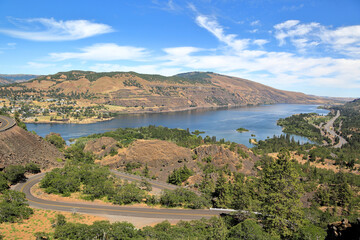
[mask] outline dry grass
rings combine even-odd
[[[17,239],[19,240],[22,239],[26,240],[35,239],[34,234],[37,232],[42,232],[53,233],[52,223],[56,218],[56,214],[63,214],[68,222],[74,222],[78,223],[91,224],[95,221],[108,220],[107,218],[103,217],[87,215],[88,214],[74,214],[66,212],[54,211],[48,210],[34,209],[34,214],[30,218],[19,223],[4,223],[0,224],[0,232],[4,237],[4,239],[14,240]]]

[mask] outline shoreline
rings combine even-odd
[[[247,104],[246,105],[242,104],[237,105],[217,106],[208,106],[194,107],[190,107],[175,109],[171,109],[156,111],[145,110],[133,111],[126,111],[112,112],[117,116],[103,119],[98,119],[88,118],[81,121],[60,121],[52,120],[54,121],[47,120],[31,121],[24,119],[23,122],[27,124],[84,124],[90,124],[99,122],[103,122],[110,121],[121,115],[125,115],[148,114],[155,114],[170,113],[174,113],[190,111],[196,111],[200,110],[207,111],[213,111],[225,109],[243,108],[250,107],[256,107],[269,105],[282,104],[291,104],[317,105],[322,106],[318,103],[264,103],[260,104],[252,104],[251,105]]]

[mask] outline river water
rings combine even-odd
[[[51,132],[59,133],[67,141],[72,138],[76,138],[95,133],[100,133],[117,129],[118,128],[147,126],[150,125],[163,126],[171,128],[180,128],[185,129],[189,128],[190,131],[198,130],[206,132],[201,136],[216,136],[218,141],[221,138],[243,144],[250,147],[249,138],[252,138],[251,134],[255,135],[257,140],[263,140],[274,135],[278,135],[282,134],[282,128],[276,125],[276,121],[280,118],[288,117],[294,114],[314,112],[321,114],[327,114],[329,110],[317,109],[318,105],[282,104],[277,104],[273,105],[266,105],[215,110],[195,110],[172,113],[142,114],[131,114],[121,115],[110,121],[87,124],[27,124],[28,131],[34,131],[39,135],[44,137]],[[298,136],[294,136],[296,141],[304,142],[308,142],[308,139]],[[249,132],[240,133],[235,130],[240,127],[248,129]]]

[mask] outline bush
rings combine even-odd
[[[26,202],[25,194],[24,193],[11,190],[5,190],[1,196],[0,197],[0,223],[5,222],[15,222],[22,219],[28,219],[33,212],[34,211],[30,208],[29,208],[27,203]]]
[[[47,135],[45,138],[45,140],[52,144],[57,148],[60,149],[64,149],[64,148],[66,144],[65,140],[58,134],[50,133],[52,134]]]
[[[23,166],[19,165],[10,165],[6,167],[5,166],[4,172],[5,176],[7,179],[11,184],[15,184],[19,182],[24,181],[26,178],[24,174],[25,174],[26,170]]]
[[[145,191],[141,190],[135,183],[125,183],[125,184],[117,189],[116,188],[116,193],[112,196],[111,201],[116,204],[122,205],[123,204],[128,204],[136,202],[139,203],[144,199],[146,198]]]
[[[31,163],[26,164],[25,167],[26,171],[29,173],[34,173],[32,174],[40,173],[41,171],[40,167],[38,167],[40,166],[36,164],[31,162]]]
[[[168,178],[167,182],[176,185],[180,185],[190,177],[193,173],[193,172],[184,165],[184,167],[180,169],[175,169],[168,177]]]
[[[160,198],[160,203],[163,205],[170,207],[176,207],[181,206],[195,209],[202,208],[209,205],[209,203],[204,197],[196,195],[197,194],[193,192],[183,188],[179,188],[173,191],[169,190],[164,190]]]
[[[0,172],[0,193],[1,193],[5,190],[9,188],[8,182],[6,178],[2,172]]]

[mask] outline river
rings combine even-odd
[[[51,132],[59,133],[67,141],[72,138],[76,138],[95,133],[100,133],[113,130],[117,128],[148,126],[148,125],[165,126],[171,128],[180,128],[185,129],[189,128],[190,131],[198,130],[206,132],[202,135],[216,136],[218,141],[221,138],[243,144],[250,147],[249,138],[252,138],[251,134],[253,134],[257,140],[263,140],[274,135],[278,135],[282,134],[282,128],[276,125],[277,120],[294,114],[314,112],[321,114],[327,114],[329,110],[317,109],[318,105],[284,104],[276,104],[274,105],[266,105],[226,109],[208,110],[195,110],[172,113],[142,114],[131,114],[121,115],[110,121],[87,124],[27,124],[28,131],[34,131],[39,135],[44,137]],[[310,141],[303,137],[298,136],[294,136],[296,141],[305,142]],[[240,127],[248,129],[249,132],[240,133],[235,130]]]

